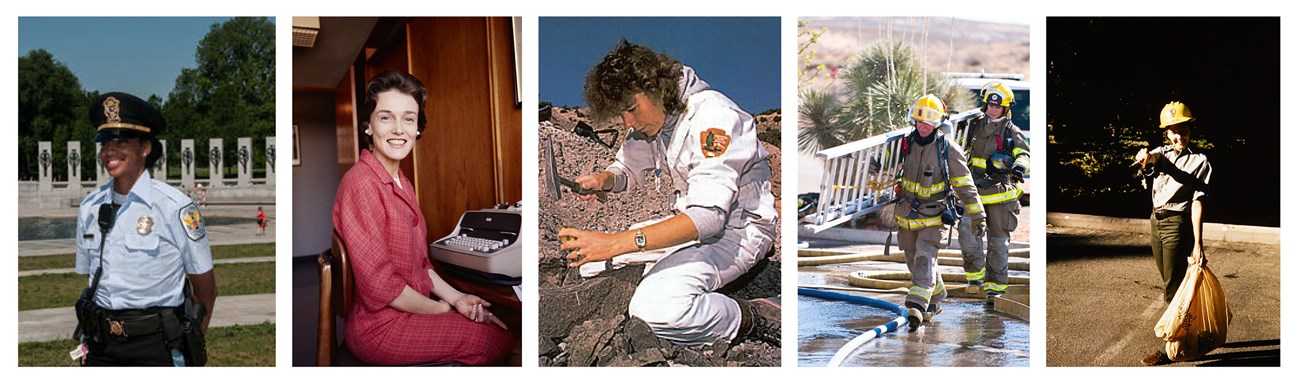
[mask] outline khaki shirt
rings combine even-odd
[[[1175,153],[1171,146],[1165,145],[1151,152],[1152,156],[1157,156],[1155,164],[1147,168],[1146,177],[1151,178],[1152,194],[1152,205],[1154,210],[1167,210],[1183,212],[1190,212],[1190,203],[1194,200],[1200,200],[1207,196],[1206,192],[1212,172],[1212,168],[1206,156],[1190,147],[1179,153]]]
[[[985,218],[983,207],[978,192],[975,187],[962,148],[954,143],[939,130],[934,142],[927,145],[919,145],[914,142],[908,142],[909,152],[903,160],[903,168],[899,183],[901,190],[894,212],[900,229],[917,230],[927,227],[944,225],[940,218],[943,201],[946,197],[947,186],[950,182],[954,192],[965,207],[967,215],[972,218]],[[942,176],[943,172],[938,153],[940,140],[946,142],[948,147],[947,155],[948,179],[944,180]],[[914,214],[912,201],[920,203]],[[909,140],[910,135],[902,140]]]

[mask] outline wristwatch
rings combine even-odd
[[[646,238],[642,230],[638,229],[638,232],[635,234],[634,239],[635,243],[639,250],[639,252],[644,252],[646,245]]]

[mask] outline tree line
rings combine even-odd
[[[237,174],[237,137],[253,138],[250,164],[266,164],[265,137],[275,135],[275,25],[269,18],[237,18],[214,24],[195,48],[195,67],[182,69],[171,92],[164,99],[158,95],[137,95],[159,108],[167,121],[167,131],[159,138],[167,140],[168,166],[180,168],[180,139],[195,139],[195,168],[209,168],[208,138],[224,138],[221,164],[226,174]],[[20,180],[36,180],[40,173],[38,141],[52,141],[50,168],[57,179],[67,179],[67,141],[80,141],[83,154],[79,174],[82,180],[93,179],[96,167],[93,138],[95,130],[89,120],[89,103],[103,92],[114,90],[84,90],[77,75],[45,49],[34,49],[19,58],[19,148],[18,175]]]

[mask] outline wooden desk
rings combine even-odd
[[[448,271],[443,262],[435,260],[430,255],[430,260],[439,276],[453,287],[462,292],[478,296],[493,304],[488,309],[506,324],[512,332],[521,333],[522,317],[522,303],[516,295],[513,287],[509,286],[473,282],[463,279]]]

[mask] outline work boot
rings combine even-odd
[[[1155,366],[1162,365],[1171,364],[1174,362],[1170,359],[1169,359],[1163,351],[1157,351],[1145,357],[1141,361],[1141,363],[1146,366]]]
[[[935,316],[942,312],[942,308],[939,304],[935,303],[931,303],[927,308],[924,314],[925,316],[925,321],[932,321]]]
[[[991,290],[986,292],[986,304],[991,305],[995,304],[996,298],[1003,296],[1003,292],[993,291]]]
[[[908,320],[909,331],[914,331],[918,329],[926,318],[919,304],[917,304],[910,302],[906,302],[905,305],[907,308],[907,322]]]
[[[741,323],[737,337],[733,339],[734,344],[749,339],[760,341],[777,346],[781,346],[781,309],[778,296],[774,298],[761,298],[748,300],[733,298],[740,307],[741,317]]]
[[[976,295],[980,293],[982,289],[982,281],[969,281],[966,290],[966,294]]]

